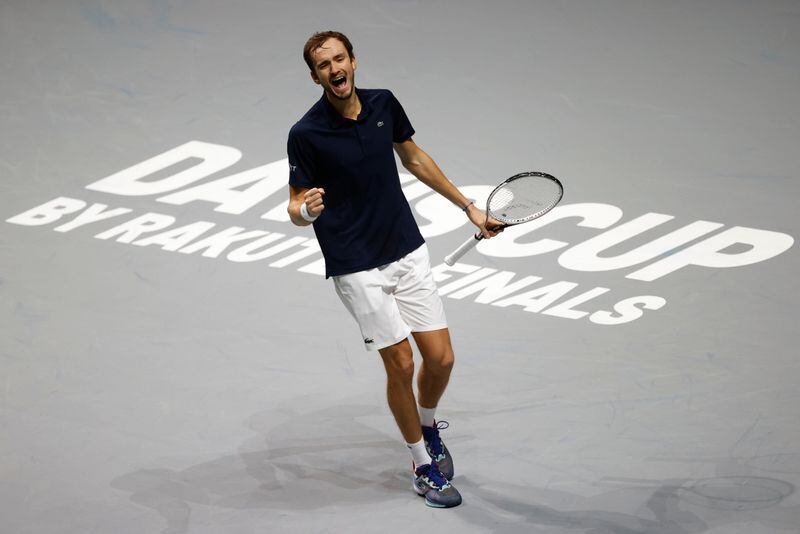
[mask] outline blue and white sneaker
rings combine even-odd
[[[448,508],[457,506],[462,503],[462,497],[458,491],[444,476],[439,469],[435,461],[430,462],[432,463],[416,467],[414,475],[413,487],[417,494],[425,497],[426,505],[438,508]]]
[[[427,452],[436,463],[447,480],[452,480],[454,473],[454,469],[452,457],[439,435],[439,430],[445,429],[449,427],[448,421],[435,421],[433,427],[422,426],[422,432]]]

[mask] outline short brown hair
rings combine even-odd
[[[345,47],[351,59],[354,58],[353,47],[349,39],[342,33],[334,31],[315,32],[308,40],[305,45],[303,51],[303,57],[312,72],[314,71],[314,66],[312,54],[323,45],[324,42],[331,38],[334,38],[340,41]]]

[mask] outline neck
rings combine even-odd
[[[340,115],[348,119],[356,120],[361,110],[361,103],[354,88],[351,93],[350,97],[345,100],[339,99],[330,95],[326,91],[325,95],[328,101]]]

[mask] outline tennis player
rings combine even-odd
[[[461,495],[449,481],[454,475],[453,460],[438,433],[448,422],[434,420],[436,408],[448,382],[455,359],[442,304],[432,277],[427,247],[401,189],[393,148],[411,174],[461,208],[486,239],[496,235],[500,223],[486,216],[447,179],[433,160],[411,139],[415,132],[400,103],[388,89],[356,89],[354,77],[357,65],[350,40],[337,31],[315,33],[305,44],[303,54],[313,81],[323,88],[323,95],[290,130],[288,144],[290,200],[288,210],[293,223],[300,226],[312,224],[325,260],[326,278],[333,278],[336,292],[359,326],[366,350],[379,351],[386,369],[388,403],[413,458],[413,489],[432,507],[452,507],[461,504]],[[412,334],[423,359],[417,378],[419,399],[413,393],[414,361],[408,335]]]

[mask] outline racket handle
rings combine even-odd
[[[455,265],[456,261],[473,248],[483,239],[483,234],[477,233],[467,240],[453,252],[449,255],[445,257],[444,262],[449,266]]]

